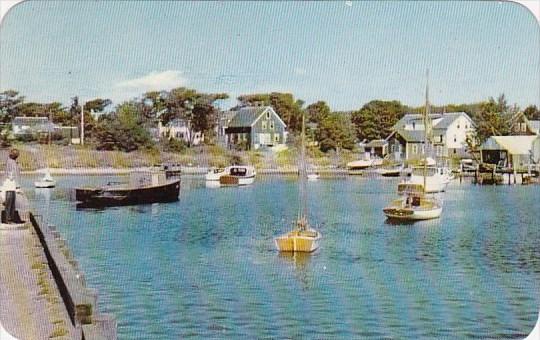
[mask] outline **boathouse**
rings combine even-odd
[[[493,136],[487,139],[481,146],[481,157],[483,163],[495,164],[501,167],[519,169],[525,168],[532,164],[540,164],[540,136],[534,136],[520,135],[518,136]]]
[[[245,149],[257,149],[265,147],[270,147],[285,144],[287,136],[286,125],[283,121],[271,106],[255,106],[251,107],[243,107],[237,110],[224,129],[225,133],[227,146],[230,148]]]

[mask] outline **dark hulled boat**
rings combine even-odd
[[[82,208],[92,208],[133,205],[159,203],[173,202],[178,200],[180,187],[180,179],[171,180],[166,179],[164,173],[153,173],[148,176],[132,176],[128,184],[107,185],[99,188],[79,188],[75,189],[75,197],[78,202],[77,207]]]

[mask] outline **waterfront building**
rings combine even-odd
[[[239,108],[224,129],[227,146],[230,148],[255,149],[280,145],[286,143],[287,135],[286,125],[283,121],[271,106],[254,106],[252,107],[245,107]]]
[[[388,154],[388,148],[389,144],[387,140],[383,139],[376,139],[368,142],[365,142],[359,143],[360,152],[361,151],[365,152],[363,153],[368,153],[372,156],[383,158]]]
[[[430,118],[432,122],[432,142],[434,149],[433,151],[435,156],[440,159],[447,159],[452,157],[463,158],[469,158],[466,148],[467,145],[466,140],[475,132],[475,126],[471,118],[464,112],[454,112],[452,113],[438,113],[430,114]],[[397,159],[404,159],[409,160],[421,158],[424,152],[424,139],[425,129],[421,114],[407,114],[393,126],[393,131],[386,139],[389,145],[389,152]]]
[[[519,169],[522,168],[526,168],[528,165],[540,163],[540,136],[517,135],[513,136],[493,136],[487,139],[481,146],[481,158],[483,163],[495,164],[504,167]]]

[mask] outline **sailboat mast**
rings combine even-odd
[[[426,193],[426,187],[427,183],[426,179],[427,173],[427,155],[429,144],[431,137],[431,125],[430,114],[429,91],[429,68],[426,72],[426,90],[425,107],[423,120],[424,122],[424,131],[425,129],[424,138],[424,148],[423,161],[424,165],[423,174],[423,192]]]
[[[305,182],[306,173],[305,164],[305,115],[306,114],[302,113],[302,130],[301,147],[300,172],[299,170],[300,180],[301,200],[302,210],[301,214],[303,218],[307,218],[307,202]]]

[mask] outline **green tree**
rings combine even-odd
[[[392,128],[399,119],[404,115],[405,107],[398,101],[385,101],[375,100],[366,104],[359,110],[352,113],[351,120],[354,125],[358,139],[361,140],[384,139],[392,132]]]
[[[527,119],[532,120],[540,120],[540,111],[537,107],[536,105],[531,105],[526,108],[525,109],[523,112]]]
[[[12,90],[7,90],[0,93],[0,123],[7,123],[11,122],[13,118],[17,115],[18,108],[24,101],[24,97],[19,95],[19,92]]]
[[[504,114],[499,110],[505,106],[501,101],[501,96],[497,102],[492,98],[482,104],[480,111],[475,120],[476,127],[475,138],[476,142],[480,145],[488,138],[495,135],[508,135],[510,132],[510,125]]]
[[[306,111],[307,121],[310,122],[315,123],[319,123],[331,114],[331,110],[330,108],[325,101],[319,101],[314,103],[307,106],[305,110]]]
[[[316,133],[316,138],[319,144],[321,151],[326,152],[330,150],[334,150],[338,151],[341,149],[347,149],[352,150],[355,146],[355,134],[350,121],[347,116],[337,113],[331,113],[322,120]]]
[[[142,148],[152,146],[153,144],[150,134],[143,126],[145,120],[144,115],[140,112],[139,107],[136,102],[131,101],[121,104],[114,113],[100,115],[99,121],[95,129],[94,134],[96,141],[96,148],[99,150],[119,150],[129,152]]]

